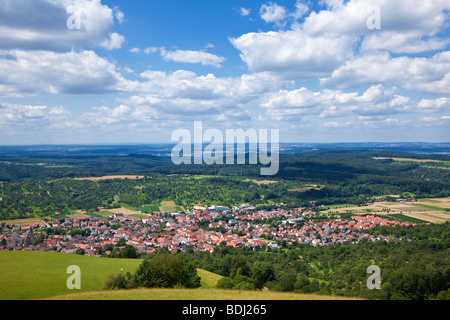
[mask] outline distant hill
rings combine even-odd
[[[438,198],[450,196],[450,157],[442,155],[429,155],[390,151],[364,150],[329,150],[280,155],[279,172],[274,176],[260,176],[260,165],[173,165],[169,158],[150,155],[97,156],[41,158],[37,157],[0,160],[0,220],[50,217],[56,212],[61,213],[64,217],[78,210],[93,212],[99,207],[115,208],[126,205],[134,208],[153,207],[165,201],[173,201],[175,211],[182,207],[187,209],[199,203],[206,203],[229,206],[247,203],[264,206],[274,203],[281,203],[304,207],[314,202],[320,205],[333,205],[345,203],[357,205],[364,204],[374,197],[403,193],[420,198]],[[98,177],[125,175],[145,177],[139,180],[102,180]],[[256,179],[273,180],[279,183],[259,185],[247,182]],[[305,188],[312,185],[321,185],[318,190],[313,188],[304,192],[288,192],[288,190]],[[100,181],[80,181],[76,178],[87,178]],[[194,179],[201,175],[203,179]]]

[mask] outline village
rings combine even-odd
[[[316,212],[299,208],[289,210],[281,208],[274,210],[258,210],[248,204],[231,208],[216,206],[194,210],[185,213],[155,212],[144,217],[135,217],[117,213],[104,218],[88,217],[62,218],[25,226],[1,225],[0,234],[0,250],[55,251],[70,254],[81,254],[98,257],[110,254],[113,248],[122,249],[126,246],[133,246],[138,254],[153,254],[160,248],[164,248],[173,253],[190,251],[195,253],[201,251],[213,252],[215,247],[223,245],[233,247],[248,247],[255,249],[273,250],[296,244],[303,244],[317,246],[357,243],[363,239],[370,241],[393,241],[410,240],[383,236],[374,237],[366,231],[377,226],[409,226],[413,223],[394,221],[375,215],[353,216],[349,219],[314,219],[324,216]],[[56,231],[48,233],[48,229]]]

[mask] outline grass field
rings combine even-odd
[[[14,225],[18,225],[27,226],[31,224],[38,224],[42,222],[43,220],[44,219],[32,218],[28,218],[24,219],[8,220],[1,220],[1,223],[4,223]]]
[[[139,214],[139,211],[143,212],[141,213],[151,214],[155,211],[160,212],[164,212],[168,211],[173,212],[182,212],[186,211],[184,207],[176,205],[174,201],[163,201],[158,205],[154,204],[144,205],[140,207],[134,208],[130,206],[122,205],[122,208],[128,209],[128,213],[131,214]],[[119,210],[120,212],[120,209],[116,209],[114,210]],[[108,210],[111,211],[113,210]]]
[[[283,292],[259,291],[231,290],[219,289],[141,289],[113,291],[103,291],[64,296],[53,297],[52,300],[222,300],[226,301],[239,300],[245,301],[294,300],[362,300],[355,298],[348,298],[336,296],[328,296],[309,294],[287,293]]]
[[[344,300],[342,297],[273,292],[265,290],[259,291],[226,290],[216,289],[216,283],[222,276],[204,270],[198,269],[198,274],[201,278],[201,287],[197,289],[143,289],[112,291],[104,291],[104,284],[110,275],[129,272],[133,273],[143,260],[98,258],[49,252],[9,251],[2,251],[0,255],[0,300],[28,300],[32,299],[71,300],[203,300],[332,300]],[[72,265],[79,265],[81,272],[81,290],[69,290],[66,283],[71,274],[67,274],[67,268]]]
[[[80,267],[81,271],[81,290],[78,292],[85,292],[102,290],[105,282],[110,274],[116,274],[130,272],[134,272],[140,263],[140,260],[115,259],[97,258],[49,252],[8,251],[0,252],[0,300],[11,299],[13,300],[18,299],[22,300],[43,298],[60,295],[70,294],[74,292],[67,288],[66,282],[70,274],[67,274],[67,268],[72,265],[76,265]]]
[[[427,223],[427,221],[421,220],[414,217],[409,216],[405,215],[397,214],[396,214],[389,215],[389,216],[399,221],[403,221],[412,223],[416,224]]]
[[[156,211],[157,212],[159,212],[160,211],[159,206],[158,206],[155,204],[149,204],[151,205],[146,205],[136,208],[137,211],[141,211],[142,213],[151,214]]]
[[[184,211],[186,210],[182,207],[177,206],[174,201],[163,201],[159,207],[161,212],[169,211],[172,212],[177,212]]]
[[[420,203],[414,203],[416,204],[412,204],[414,205],[422,208],[431,210],[432,211],[442,211],[443,208],[441,207],[428,205]]]
[[[407,162],[426,163],[434,163],[445,162],[440,160],[426,159],[421,159],[403,158],[398,158],[380,157],[374,157],[374,159],[379,160],[386,160],[390,159],[394,161],[403,162]]]
[[[266,185],[271,184],[278,183],[278,181],[266,180],[255,180],[251,181],[258,185]]]
[[[112,180],[119,179],[123,180],[127,179],[136,180],[143,179],[144,177],[145,176],[127,175],[117,175],[115,176],[107,176],[97,177],[79,178],[74,178],[74,180],[78,180],[82,181],[84,180],[93,181]]]
[[[109,216],[109,214],[114,214],[121,213],[125,216],[140,216],[142,215],[140,212],[133,209],[126,208],[124,207],[120,207],[122,208],[110,209],[109,209],[104,212],[107,212]]]

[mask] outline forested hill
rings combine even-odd
[[[325,186],[319,190],[311,190],[295,196],[303,200],[317,200],[335,204],[345,199],[352,203],[358,203],[367,196],[398,194],[405,192],[426,197],[430,196],[441,197],[450,196],[450,157],[441,155],[421,155],[409,153],[392,151],[320,151],[295,154],[280,154],[280,168],[278,174],[272,177],[262,177],[265,179],[291,181]],[[241,176],[262,179],[260,175],[260,166],[240,165],[220,165],[206,166],[192,165],[178,166],[171,165],[154,168],[150,171],[166,174],[198,174],[220,176]]]
[[[338,181],[355,179],[359,176],[382,176],[402,178],[416,178],[433,181],[449,182],[450,173],[450,157],[434,155],[420,155],[400,152],[382,151],[323,151],[319,152],[312,152],[293,155],[286,155],[281,162],[280,169],[278,176],[288,180],[299,176],[305,179],[322,180],[326,182]]]
[[[81,153],[42,154],[38,152],[12,156],[0,153],[0,181],[14,181],[33,178],[44,180],[62,178],[86,177],[110,175],[149,175],[158,173],[163,174],[199,174],[203,175],[260,177],[260,165],[174,165],[169,156],[159,156],[147,154],[129,153],[123,153],[123,149],[118,149],[118,154],[92,153],[88,155]],[[292,154],[284,153],[280,154],[280,168],[275,178],[281,179],[321,181],[325,183],[354,179],[362,175],[385,177],[419,178],[432,181],[448,181],[450,157],[441,155],[423,155],[392,151],[360,151],[317,151]],[[422,162],[397,161],[390,159],[417,159]],[[428,159],[433,162],[423,162]]]
[[[367,202],[375,196],[398,194],[410,194],[417,197],[444,197],[450,195],[450,158],[436,155],[429,156],[387,151],[318,151],[295,154],[280,154],[280,171],[274,176],[261,176],[259,165],[173,165],[170,158],[151,155],[112,155],[24,157],[20,158],[6,157],[0,159],[0,218],[4,219],[52,215],[56,211],[66,214],[78,210],[95,211],[99,206],[112,207],[127,205],[136,208],[151,205],[158,205],[163,201],[174,201],[177,206],[189,208],[198,203],[224,205],[228,206],[250,203],[264,207],[274,203],[287,203],[300,206],[308,206],[311,200],[326,205],[347,203],[357,205]],[[79,181],[72,178],[105,176],[106,175],[141,175],[144,179],[130,180]],[[273,180],[277,182],[272,184],[256,184],[254,180]],[[303,192],[292,192],[298,188]]]
[[[444,183],[449,181],[450,173],[450,157],[441,155],[421,155],[401,152],[387,151],[366,151],[319,151],[294,154],[280,154],[280,171],[273,177],[267,178],[278,179],[298,180],[328,183],[347,181],[363,176],[419,179]],[[260,166],[256,165],[169,165],[162,167],[156,167],[149,171],[166,174],[196,174],[226,176],[237,176],[260,177]],[[397,161],[392,159],[401,159],[404,161]]]
[[[43,181],[64,178],[94,177],[108,175],[139,175],[148,173],[151,168],[172,164],[170,157],[161,156],[132,154],[122,155],[102,155],[86,155],[63,156],[47,156],[10,157],[0,156],[0,181],[9,182],[17,181],[27,179],[39,179]]]

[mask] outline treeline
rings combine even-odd
[[[30,157],[23,158],[11,157],[0,157],[0,181],[9,182],[31,179],[45,181],[62,178],[94,177],[108,175],[142,175],[154,167],[167,165],[171,164],[171,159],[167,157],[161,157],[149,155],[132,155],[103,156],[105,155],[80,156]]]
[[[273,291],[290,291],[302,293],[330,294],[375,299],[411,300],[444,299],[448,296],[447,291],[450,287],[450,250],[449,223],[439,225],[425,225],[415,228],[395,228],[373,229],[374,234],[380,231],[405,234],[405,238],[416,240],[393,243],[363,241],[354,245],[335,245],[319,247],[304,245],[293,246],[283,249],[266,251],[264,247],[257,250],[246,248],[239,249],[223,246],[217,247],[214,253],[180,254],[190,259],[197,267],[225,276],[217,285],[222,288],[260,290],[265,287]],[[367,286],[368,275],[367,270],[370,265],[378,265],[381,270],[381,289],[370,290]]]

